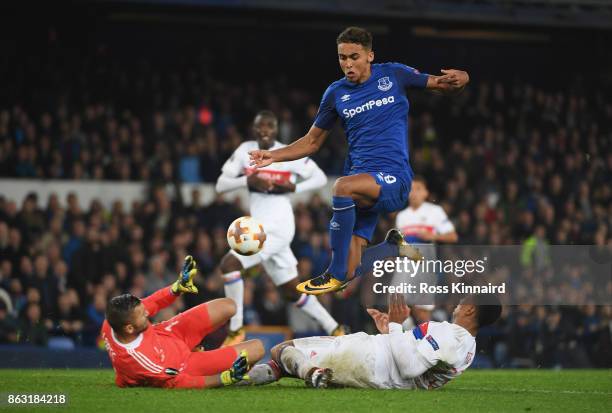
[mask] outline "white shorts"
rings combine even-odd
[[[376,355],[377,349],[376,336],[372,336],[362,332],[338,337],[331,337],[327,336],[302,338],[293,340],[294,346],[316,367],[333,369],[333,383],[338,385],[362,388],[381,388],[376,379]]]
[[[259,253],[249,256],[244,256],[239,254],[232,250],[229,252],[239,260],[243,268],[247,269],[262,263],[265,270],[276,286],[282,285],[297,277],[297,260],[290,248],[290,242],[280,237],[274,236],[274,234],[269,234],[263,249]]]

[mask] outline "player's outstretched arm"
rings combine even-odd
[[[435,93],[447,95],[454,95],[463,91],[465,87],[469,82],[470,79],[468,73],[464,71],[456,69],[441,69],[442,75],[438,76],[430,75],[427,82],[426,88]]]
[[[300,159],[311,155],[317,152],[329,134],[329,131],[313,125],[308,132],[308,133],[288,146],[271,151],[267,150],[254,150],[249,152],[250,160],[250,165],[259,168],[267,166],[275,162],[282,162]]]

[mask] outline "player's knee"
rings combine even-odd
[[[227,298],[223,298],[217,299],[221,301],[220,310],[222,312],[224,320],[225,319],[229,319],[235,315],[237,311],[237,306],[234,300],[226,297]]]
[[[341,177],[336,180],[333,186],[333,195],[336,196],[352,196],[352,190],[350,180],[346,179],[346,177]]]
[[[289,346],[293,346],[293,341],[290,340],[276,345],[271,349],[271,358],[279,363],[280,359],[280,354],[285,347]]]
[[[270,353],[271,358],[276,361],[279,361],[278,356],[279,358],[280,347],[282,346],[282,342],[281,344],[278,344],[271,348]]]
[[[253,342],[252,343],[250,351],[249,357],[252,362],[255,362],[261,360],[265,355],[265,349],[264,345],[262,341],[258,339],[254,339],[249,341]]]

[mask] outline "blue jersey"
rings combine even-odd
[[[409,102],[404,91],[408,87],[426,88],[428,75],[420,73],[415,69],[399,63],[372,64],[370,78],[362,84],[353,83],[343,78],[331,84],[324,93],[314,125],[325,130],[331,129],[337,119],[341,118],[343,127],[347,136],[349,148],[344,173],[348,175],[359,173],[386,172],[412,176],[408,152],[408,118]]]

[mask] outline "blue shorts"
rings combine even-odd
[[[410,175],[406,174],[384,173],[386,172],[371,173],[367,173],[372,176],[381,187],[380,194],[375,204],[371,208],[365,209],[356,208],[356,219],[353,234],[365,239],[370,243],[375,231],[378,219],[380,213],[387,213],[397,211],[405,208],[408,202],[408,197],[411,187],[412,180]]]

